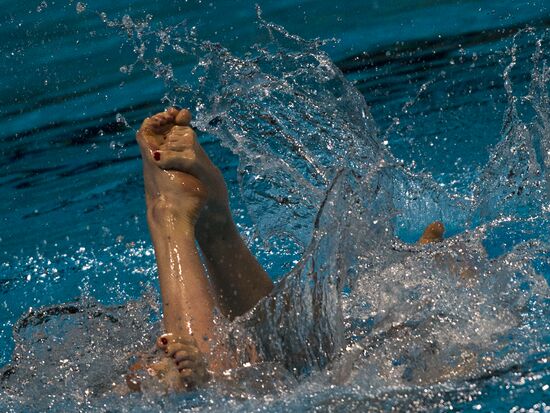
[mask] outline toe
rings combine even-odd
[[[152,118],[147,117],[149,118],[145,118],[141,125],[139,130],[138,131],[136,136],[139,143],[142,144],[150,144],[148,137],[150,134],[152,130],[153,126],[153,122]]]
[[[196,176],[198,167],[196,163],[196,155],[192,149],[183,150],[181,151],[158,150],[153,153],[153,157],[157,165],[161,168],[167,170],[175,170],[187,173]]]
[[[196,347],[196,342],[194,338],[192,337],[181,337],[183,338],[179,338],[178,341],[179,342],[188,346],[195,347]]]
[[[159,128],[162,128],[158,122],[159,121],[152,118],[146,118],[143,122],[139,130],[136,135],[136,139],[141,146],[147,147],[152,150],[156,150],[162,142],[162,136]]]
[[[181,361],[176,363],[178,371],[187,370],[187,369],[192,370],[195,366],[195,361],[189,360],[183,360]]]
[[[171,111],[168,111],[160,113],[157,115],[160,123],[162,125],[169,123],[174,123],[175,119],[175,116],[173,112]]]
[[[182,344],[178,342],[173,342],[168,344],[167,348],[165,350],[165,354],[166,352],[167,356],[172,357],[178,352],[185,350],[185,346]]]
[[[184,109],[180,111],[179,112],[176,117],[175,120],[176,125],[183,126],[189,126],[191,121],[191,113],[188,109]]]
[[[189,379],[193,378],[195,374],[193,370],[194,369],[184,368],[180,370],[179,369],[180,377],[184,379]]]
[[[182,349],[179,350],[173,354],[173,357],[176,362],[179,362],[184,360],[188,360],[190,359],[190,355],[186,350]]]
[[[142,125],[142,129],[148,130],[152,133],[161,136],[157,136],[157,141],[163,135],[169,132],[174,125],[175,119],[175,115],[173,111],[167,111],[158,113],[151,117],[146,119]]]
[[[165,143],[167,149],[174,150],[182,150],[188,148],[193,148],[195,144],[196,140],[196,134],[191,127],[174,126],[167,135],[167,139]]]
[[[174,107],[168,107],[170,108],[166,109],[166,113],[167,113],[172,116],[173,116],[175,120],[177,116],[180,111],[180,110]]]
[[[154,128],[158,128],[162,125],[163,121],[164,118],[160,115],[162,114],[156,114],[150,118],[150,123],[153,129]]]
[[[196,347],[194,339],[190,337],[177,338],[171,333],[165,333],[157,338],[156,342],[157,346],[162,349],[166,349],[169,345],[174,344],[179,344],[190,347]]]
[[[187,348],[182,348],[182,349],[174,353],[173,357],[174,359],[177,363],[185,360],[190,361],[192,361],[196,359],[196,355],[193,349]]]
[[[172,334],[164,334],[157,338],[156,343],[157,347],[162,350],[166,350],[169,344],[173,339],[172,336],[173,338]]]

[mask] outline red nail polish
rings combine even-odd
[[[168,343],[168,342],[167,338],[163,337],[162,336],[160,340],[163,345],[167,345]]]
[[[153,155],[155,160],[158,161],[160,160],[161,156],[160,152],[156,151],[155,151]]]

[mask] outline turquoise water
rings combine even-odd
[[[1,360],[4,367],[0,405],[6,411],[46,410],[149,411],[196,408],[247,411],[265,407],[270,410],[416,410],[547,411],[549,398],[548,227],[548,38],[549,10],[545,2],[350,2],[344,6],[327,2],[260,2],[262,18],[249,2],[80,3],[47,1],[24,5],[3,4],[2,30],[2,187]],[[120,380],[131,354],[149,347],[158,329],[158,297],[154,261],[145,223],[139,154],[133,137],[141,119],[173,103],[192,107],[203,145],[225,174],[232,194],[232,205],[242,233],[275,280],[291,272],[277,293],[289,296],[290,310],[265,304],[241,324],[272,363],[240,372],[242,386],[220,382],[200,392],[162,397],[153,393],[120,397],[110,392],[110,383]],[[444,245],[423,250],[409,244],[417,239],[425,225],[436,219],[443,220],[451,237]],[[461,267],[479,274],[474,281],[460,281]],[[271,323],[257,324],[258,314],[264,312]]]

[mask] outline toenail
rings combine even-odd
[[[163,345],[167,345],[168,343],[168,342],[167,338],[163,337],[162,336],[160,340]]]
[[[161,156],[160,152],[156,151],[155,151],[153,155],[155,160],[158,161],[160,160]],[[166,340],[164,337],[162,340]]]

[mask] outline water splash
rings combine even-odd
[[[514,37],[514,43],[510,51],[510,62],[503,72],[504,84],[508,101],[502,132],[503,139],[493,150],[489,161],[480,175],[478,183],[475,189],[476,209],[474,213],[475,221],[485,222],[506,215],[518,217],[526,217],[538,214],[543,206],[548,205],[549,185],[548,167],[550,160],[550,154],[548,146],[550,131],[548,121],[548,82],[549,70],[546,63],[541,38],[535,41],[536,48],[532,58],[533,66],[528,94],[518,98],[514,92],[510,74],[517,64],[515,38],[525,33],[521,32]],[[518,102],[522,103],[524,116],[518,111]]]
[[[14,365],[4,371],[5,406],[14,406],[44,385],[51,394],[68,396],[68,405],[99,409],[108,402],[130,412],[172,406],[227,408],[221,403],[228,397],[234,410],[247,410],[263,404],[274,409],[302,410],[306,407],[362,408],[367,401],[373,409],[444,409],[473,398],[490,381],[547,368],[549,291],[545,277],[550,267],[548,243],[548,147],[548,73],[544,37],[536,39],[531,83],[527,95],[519,99],[514,95],[511,73],[517,64],[515,38],[503,76],[509,103],[505,116],[502,141],[493,149],[490,160],[467,195],[448,194],[431,177],[412,173],[387,150],[363,98],[322,50],[323,41],[306,41],[257,15],[261,41],[240,57],[218,44],[200,39],[194,30],[183,23],[173,27],[156,27],[151,16],[140,22],[127,16],[116,22],[100,14],[106,24],[126,35],[137,59],[122,71],[131,75],[139,64],[166,83],[166,104],[192,103],[197,114],[195,125],[202,132],[214,135],[238,157],[241,194],[267,251],[285,247],[302,255],[302,259],[277,287],[275,294],[234,325],[233,335],[252,337],[264,358],[273,362],[235,372],[249,387],[219,383],[189,395],[128,395],[121,407],[112,388],[97,381],[105,335],[122,337],[116,346],[114,376],[120,378],[129,354],[146,346],[158,330],[154,322],[142,322],[148,311],[145,299],[124,308],[105,309],[92,301],[43,310],[19,321]],[[425,248],[412,243],[429,222],[443,220],[454,237]],[[179,81],[170,56],[182,56],[195,60],[195,83]],[[84,327],[87,355],[77,352],[62,364],[59,359],[79,346],[58,345],[54,337],[71,337]],[[263,393],[252,389],[267,378],[275,382],[271,390]],[[24,368],[42,364],[44,377],[25,373]],[[75,380],[69,390],[63,389],[50,377]],[[46,362],[47,345],[56,349],[53,364]],[[36,406],[50,406],[55,398],[36,399]],[[76,374],[90,359],[90,375]],[[111,325],[114,316],[122,329]],[[283,395],[283,401],[275,401],[273,395]]]

